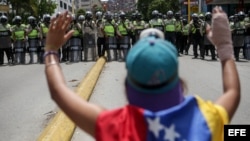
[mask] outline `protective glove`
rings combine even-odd
[[[208,34],[207,35],[208,39],[214,44],[217,50],[218,55],[221,61],[223,61],[229,59],[233,59],[234,57],[233,51],[233,47],[231,33],[230,29],[229,24],[228,18],[226,14],[222,9],[221,7],[216,6],[213,10],[212,23],[211,27],[209,26],[207,26],[207,30],[206,28]]]

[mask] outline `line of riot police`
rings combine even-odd
[[[29,16],[27,20],[28,22],[26,25],[22,23],[22,19],[21,16],[15,16],[12,21],[13,25],[8,24],[8,18],[4,15],[3,14],[0,18],[0,32],[3,33],[8,33],[6,36],[0,35],[0,40],[1,44],[0,49],[0,64],[4,64],[4,51],[6,54],[7,62],[10,64],[26,64],[26,53],[30,54],[29,55],[29,62],[30,64],[37,63],[42,63],[43,61],[43,56],[46,33],[48,31],[48,27],[50,20],[50,16],[48,15],[44,15],[43,20],[43,22],[39,23],[38,22],[35,17],[31,16]],[[37,59],[36,61],[34,60]]]
[[[69,30],[74,30],[73,36],[68,41],[59,51],[61,62],[70,61],[68,62],[90,61],[88,60],[95,61],[98,57],[107,56],[107,61],[124,61],[128,51],[138,39],[141,31],[147,28],[156,28],[164,32],[166,40],[172,42],[176,47],[178,51],[178,55],[183,54],[188,55],[190,46],[193,45],[193,53],[194,59],[199,57],[203,60],[211,53],[211,60],[216,60],[216,53],[215,48],[212,44],[206,37],[206,25],[211,24],[212,12],[206,12],[205,15],[194,13],[191,16],[192,20],[188,23],[187,19],[182,17],[180,13],[174,13],[170,9],[166,14],[162,14],[157,10],[152,10],[152,18],[148,22],[144,20],[141,13],[137,11],[129,17],[122,11],[115,13],[108,11],[104,13],[97,11],[94,16],[91,11],[87,11],[85,15],[79,15],[78,17],[72,15],[73,20],[71,25],[69,26]],[[28,17],[28,24],[24,25],[20,16],[16,16],[13,20],[14,25],[9,25],[7,17],[3,15],[1,18],[0,31],[0,64],[4,64],[3,56],[5,51],[9,64],[26,64],[25,54],[29,52],[29,63],[43,63],[43,57],[46,35],[50,23],[51,15],[45,14],[41,22],[40,22],[33,16]],[[243,55],[245,59],[249,59],[250,35],[250,11],[246,16],[244,12],[240,11],[239,13],[229,17],[229,23],[232,30],[232,36],[234,47],[235,59],[239,60],[240,49],[243,49]]]

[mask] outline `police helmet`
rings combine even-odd
[[[180,19],[181,17],[181,15],[178,11],[176,14],[175,12],[175,17],[176,19]]]
[[[204,20],[205,20],[205,16],[201,13],[200,15],[199,13],[199,19]]]
[[[8,20],[7,16],[3,15],[0,17],[0,21],[2,24],[6,24]]]
[[[97,11],[96,14],[96,19],[102,19],[102,12],[101,11]]]
[[[199,18],[197,13],[193,13],[192,15],[192,19],[195,21],[197,21]]]
[[[206,12],[205,15],[205,19],[206,21],[210,21],[212,18],[212,13],[210,12]]]
[[[165,19],[167,18],[167,15],[165,14],[164,13],[162,18]]]
[[[237,14],[240,21],[244,20],[245,16],[245,13],[243,11],[239,11],[241,12],[237,12],[239,13]]]
[[[14,20],[15,24],[20,25],[22,20],[21,16],[17,15],[18,16],[15,16]]]
[[[157,10],[153,10],[152,12],[152,16],[153,18],[157,18],[159,15],[159,11]]]
[[[184,25],[188,24],[188,20],[184,18],[183,20],[182,18],[182,22]]]
[[[137,20],[141,20],[142,18],[142,14],[138,12],[137,14],[136,12],[136,18]]]
[[[112,18],[112,13],[109,11],[108,10],[105,14],[105,19],[108,20],[112,20],[113,16]]]
[[[229,18],[230,23],[231,22],[234,22],[235,17],[233,16],[235,15],[231,15]]]
[[[78,17],[78,21],[81,22],[83,22],[85,20],[85,16],[83,15],[79,15]]]
[[[51,17],[49,14],[45,14],[43,17],[43,22],[48,23],[50,23]]]
[[[126,16],[125,12],[120,12],[119,17],[124,20],[126,17]]]
[[[169,10],[168,12],[167,10],[167,16],[168,18],[172,18],[173,16],[173,11]]]
[[[87,11],[85,14],[86,21],[87,20],[91,20],[93,17],[93,15],[91,11]]]
[[[136,14],[138,13],[132,13],[131,17],[130,15],[130,20],[132,21],[136,20]]]
[[[29,24],[35,24],[36,22],[36,18],[33,16],[29,16],[28,19],[27,19]]]

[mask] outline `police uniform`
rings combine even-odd
[[[105,22],[101,19],[99,19],[96,24],[97,26],[97,48],[98,56],[101,57],[105,55],[106,48],[105,43],[104,27],[103,22]]]
[[[73,30],[73,33],[71,37],[68,41],[68,51],[67,49],[68,53],[67,52],[68,56],[68,60],[71,62],[78,62],[82,60],[82,45],[83,47],[82,42],[82,35],[83,37],[82,32],[81,26],[76,20],[75,18],[71,24],[70,29]]]
[[[236,20],[235,24],[234,22],[232,33],[234,34],[232,34],[234,50],[234,54],[236,61],[240,61],[239,60],[240,49],[244,47],[245,35],[246,30],[245,25],[243,20],[238,18]]]
[[[193,46],[194,58],[198,58],[198,45],[199,47],[200,55],[201,59],[204,59],[204,53],[205,55],[204,48],[204,44],[203,37],[200,30],[202,23],[199,19],[199,18],[195,16],[193,20],[190,24],[190,28],[193,44]]]
[[[14,59],[12,52],[11,45],[11,28],[10,24],[6,23],[7,24],[1,23],[0,24],[0,43],[1,41],[0,48],[0,64],[1,66],[4,62],[4,53],[5,51],[8,61],[9,64],[13,63]]]
[[[135,34],[135,38],[137,42],[139,39],[140,34],[143,30],[147,28],[147,24],[144,20],[140,19],[142,18],[141,14],[137,14],[136,16],[136,20],[134,21],[132,21],[133,27],[132,31],[133,30]]]
[[[107,51],[107,55],[108,61],[111,61],[112,60],[111,56],[111,52],[110,52],[112,49],[114,56],[113,60],[117,60],[117,43],[115,35],[116,36],[117,29],[116,24],[115,26],[112,22],[112,18],[111,21],[109,18],[104,24],[104,30],[106,43]]]
[[[23,24],[15,24],[17,25],[13,26],[12,32],[14,41],[14,55],[15,55],[14,59],[14,63],[17,64],[25,64],[25,55],[26,51],[25,46],[26,45],[25,42],[26,36],[25,25]]]
[[[175,35],[176,29],[176,20],[173,16],[173,12],[172,11],[168,11],[167,13],[167,17],[164,21],[165,31],[165,39],[169,41],[170,42],[175,45],[176,41],[176,33]]]
[[[182,31],[183,25],[181,19],[180,21],[180,17],[176,17],[175,26],[175,37],[176,35],[175,43],[178,53],[181,52],[181,54],[183,54],[183,50],[181,51],[180,51],[182,39]]]
[[[38,58],[39,63],[43,63],[43,58],[44,50],[46,42],[44,41],[46,41],[46,37],[48,32],[49,27],[49,23],[43,23],[39,26],[41,26],[41,32],[42,34],[41,39],[42,37],[41,42],[41,46],[39,47],[38,54],[39,57]]]
[[[96,26],[94,21],[89,19],[90,20],[85,20],[83,23],[82,29],[83,31],[83,38],[84,46],[83,44],[84,52],[84,61],[87,61],[88,59],[88,50],[91,49],[92,61],[95,61],[96,59],[96,46],[95,41],[96,43],[95,36],[96,30]]]
[[[182,53],[183,54],[185,50],[185,55],[189,54],[188,53],[187,49],[186,51],[189,35],[189,23],[188,25],[186,18],[184,22],[184,20],[182,21],[183,25],[182,32],[182,36],[180,48],[180,53]]]
[[[35,63],[34,60],[34,54],[36,54],[38,58],[38,49],[40,45],[40,30],[38,26],[37,26],[35,22],[37,21],[30,21],[30,24],[27,25],[27,29],[26,29],[28,40],[29,45],[28,49],[30,57],[30,62],[29,62],[30,64]],[[38,63],[38,59],[37,60],[36,63]],[[35,20],[34,18],[33,20]]]
[[[214,46],[207,37],[206,34],[207,34],[206,31],[207,25],[211,25],[211,20],[207,21],[205,21],[202,25],[202,31],[204,38],[203,37],[204,41],[204,49],[210,51],[211,55],[211,60],[218,60],[216,59],[215,48]]]
[[[125,19],[125,13],[124,13],[120,15],[120,20],[117,24],[117,30],[119,38],[118,45],[118,60],[121,61],[125,59],[127,55],[128,51],[130,48],[130,38],[129,34],[132,28],[132,27],[129,21]],[[122,56],[123,53],[123,58]]]

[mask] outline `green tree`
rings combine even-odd
[[[53,0],[19,0],[11,0],[7,1],[12,5],[12,10],[15,11],[14,15],[11,16],[20,15],[25,17],[31,15],[32,15],[36,17],[42,17],[44,13],[45,14],[50,14],[54,13],[54,9],[55,10],[57,5],[55,1]]]
[[[80,15],[85,15],[85,12],[87,12],[83,9],[78,9],[76,13],[77,17]]]
[[[148,20],[149,19],[148,14],[147,16],[149,6],[152,1],[153,0],[138,0],[137,5],[137,10],[142,13],[143,16],[145,20]]]
[[[165,14],[170,10],[174,12],[174,13],[180,10],[179,3],[177,0],[168,0],[166,3],[166,0],[155,0],[153,1],[152,1],[148,9],[148,17],[151,17],[151,12],[154,10],[158,10],[160,13]]]
[[[37,0],[35,1],[40,1],[39,5],[38,6],[38,13],[39,17],[40,17],[42,18],[44,14],[51,14],[49,15],[53,14],[55,9],[56,9],[57,5],[55,1],[49,0]]]
[[[138,11],[142,13],[145,19],[148,20],[151,18],[151,14],[153,10],[157,10],[161,13],[165,15],[168,10],[173,10],[171,11],[176,12],[180,10],[180,5],[178,0],[152,0],[154,1],[150,0],[138,0],[137,7]]]

